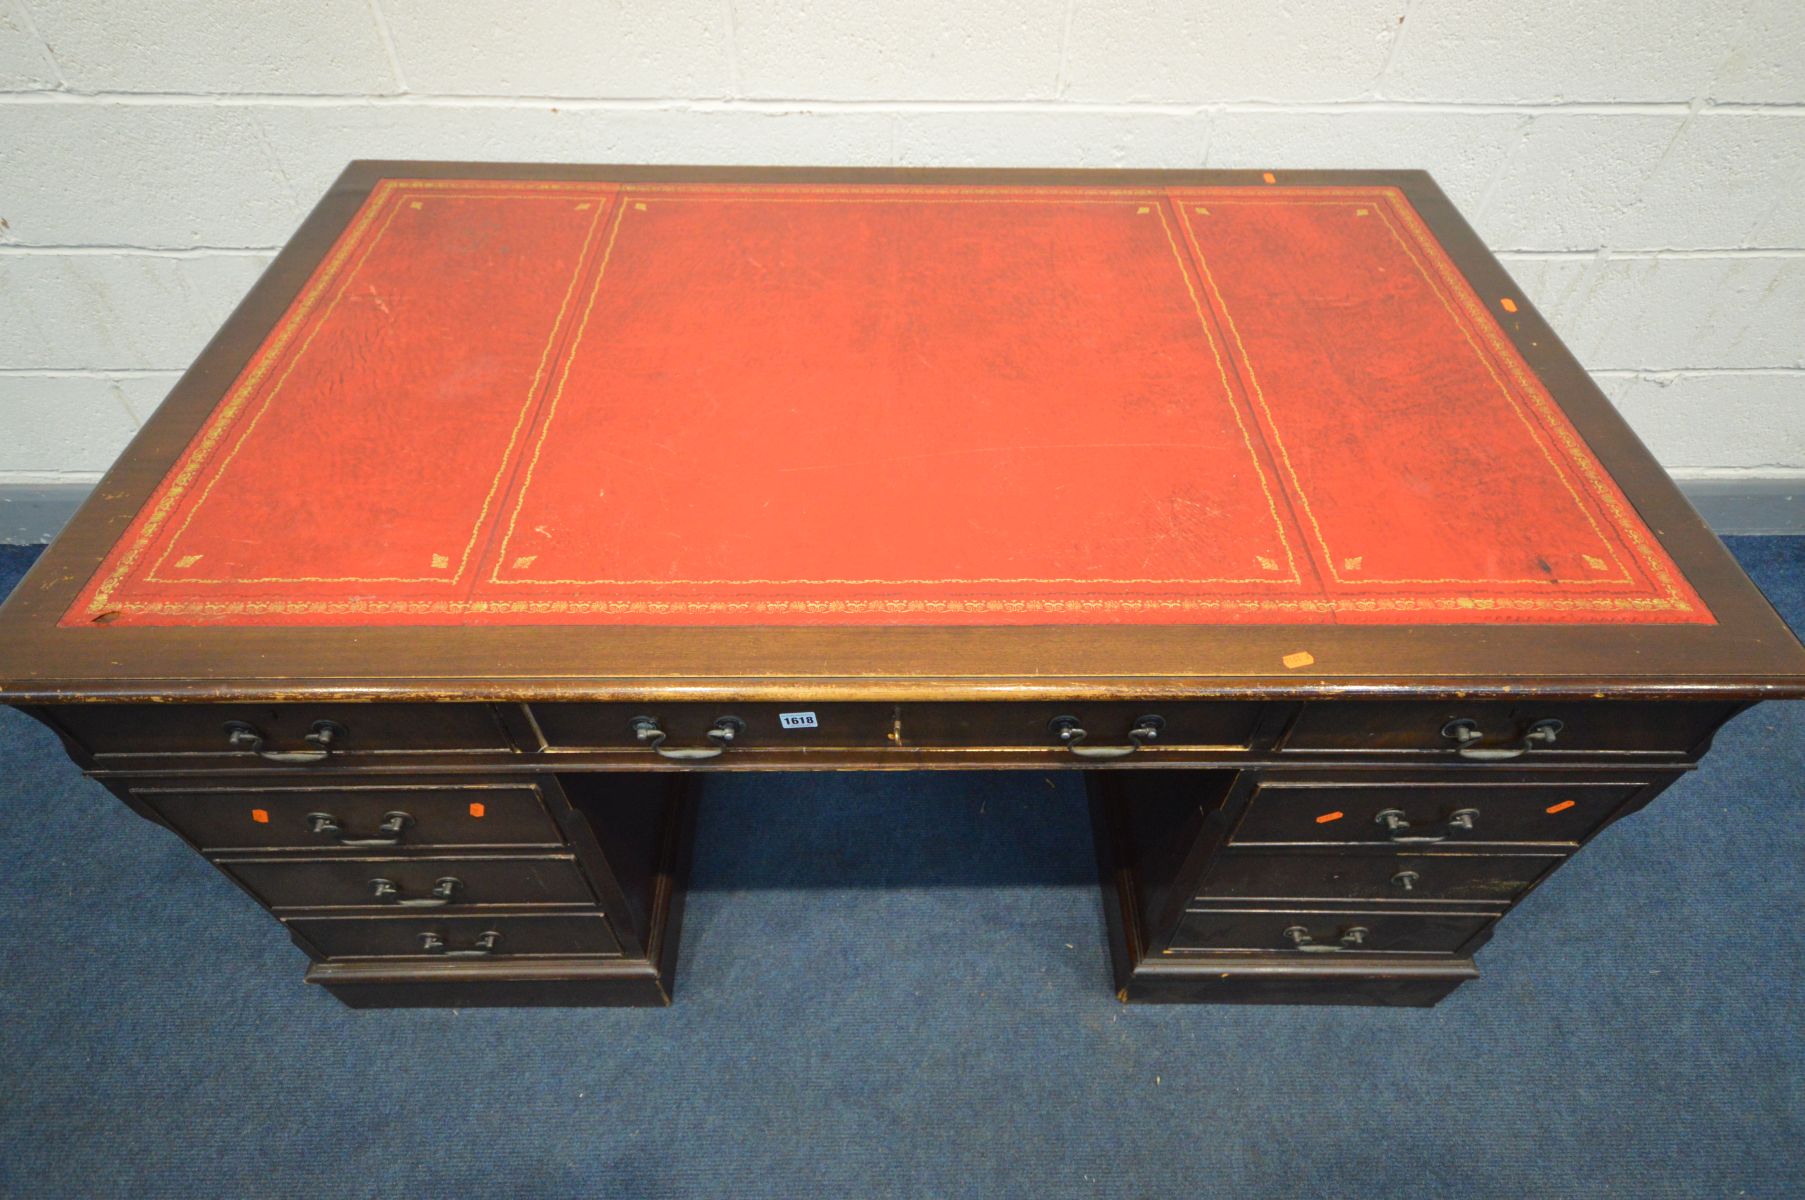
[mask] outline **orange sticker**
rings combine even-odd
[[[1575,806],[1576,802],[1572,800],[1566,800],[1548,807],[1545,811],[1550,814],[1557,814]]]
[[[1301,651],[1283,656],[1281,660],[1284,666],[1289,669],[1296,669],[1311,665],[1315,662],[1313,655],[1306,651]]]
[[[1270,172],[1266,172],[1262,174],[1264,182],[1268,184],[1274,184],[1276,181],[1274,174]]]
[[[252,820],[257,823],[268,823],[270,818],[267,810],[259,808],[254,808],[251,813]]]
[[[1315,822],[1319,824],[1325,824],[1342,819],[1346,815],[1341,811],[1335,811],[1323,814],[1315,818]]]
[[[1514,300],[1508,297],[1501,299],[1501,305],[1506,312],[1513,313],[1518,312],[1518,307]]]
[[[469,804],[469,812],[472,818],[481,818],[485,816],[486,808],[482,802],[473,802]]]

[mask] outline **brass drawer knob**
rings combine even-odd
[[[1375,815],[1375,823],[1385,827],[1389,835],[1389,841],[1395,844],[1422,844],[1443,842],[1456,832],[1473,832],[1480,813],[1478,809],[1469,807],[1457,810],[1447,819],[1447,832],[1436,834],[1406,834],[1412,826],[1402,809],[1386,808]]]
[[[1166,724],[1162,717],[1152,714],[1139,717],[1127,735],[1129,744],[1125,746],[1091,746],[1082,744],[1089,735],[1077,718],[1069,715],[1056,717],[1049,724],[1049,730],[1057,741],[1077,757],[1089,759],[1113,759],[1127,757],[1150,742],[1156,741]]]
[[[314,748],[305,750],[277,751],[265,749],[266,736],[258,728],[246,722],[234,720],[226,722],[224,727],[229,748],[234,751],[252,753],[265,761],[284,764],[301,765],[324,762],[331,756],[335,743],[343,740],[346,732],[343,726],[329,720],[316,721],[302,740]]]
[[[380,836],[368,838],[347,838],[338,818],[329,813],[317,812],[307,814],[306,819],[310,832],[331,840],[337,845],[355,847],[386,847],[400,844],[405,830],[415,824],[412,815],[402,811],[392,811],[385,814],[378,828]]]
[[[452,904],[463,887],[462,881],[454,877],[443,877],[436,881],[429,895],[424,897],[405,898],[401,894],[399,886],[394,881],[384,878],[370,879],[370,887],[375,899],[400,907],[435,908]]]
[[[450,949],[443,935],[436,932],[423,932],[419,936],[422,951],[447,958],[466,958],[487,957],[495,952],[501,940],[500,931],[490,930],[480,934],[468,948]]]
[[[1292,949],[1305,952],[1330,953],[1361,948],[1370,932],[1366,927],[1352,926],[1343,931],[1338,941],[1329,943],[1317,942],[1305,926],[1294,925],[1285,929],[1283,935]]]
[[[629,722],[629,727],[636,739],[664,759],[678,761],[693,761],[717,758],[723,755],[739,734],[743,733],[746,727],[743,721],[733,716],[721,716],[704,735],[715,745],[705,748],[667,748],[664,744],[668,736],[656,717],[640,716]]]
[[[1465,717],[1447,723],[1441,731],[1442,736],[1456,742],[1458,757],[1472,761],[1499,761],[1519,758],[1535,749],[1543,749],[1553,746],[1565,725],[1558,719],[1542,719],[1529,724],[1517,745],[1502,747],[1483,747],[1478,744],[1484,736],[1476,721]]]

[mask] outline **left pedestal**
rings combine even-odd
[[[305,981],[322,986],[350,1007],[509,1007],[662,1006],[672,1003],[682,906],[694,836],[695,792],[688,774],[667,773],[560,776],[546,791],[547,810],[565,809],[563,825],[588,887],[602,902],[584,910],[544,908],[532,912],[446,913],[436,938],[447,946],[468,944],[468,950],[449,949],[443,957],[324,957],[308,970]],[[305,950],[322,939],[321,925],[296,918],[284,922]],[[493,952],[477,955],[482,937],[499,933]],[[535,871],[559,873],[545,861]],[[407,930],[418,941],[426,930]]]
[[[664,1005],[671,1003],[683,893],[693,835],[693,790],[682,772],[496,773],[315,769],[247,772],[95,770],[95,777],[142,815],[174,831],[267,909],[314,962],[305,977],[352,1007],[418,1007]]]

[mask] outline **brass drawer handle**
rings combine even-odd
[[[663,744],[668,736],[655,717],[641,716],[633,719],[628,725],[636,738],[665,760],[690,761],[713,759],[722,756],[737,736],[745,730],[745,723],[735,716],[720,717],[704,735],[717,744],[708,748],[666,748]]]
[[[1449,722],[1441,731],[1442,736],[1456,742],[1458,757],[1474,761],[1498,761],[1519,758],[1533,750],[1552,747],[1564,726],[1559,719],[1543,719],[1535,721],[1529,726],[1516,746],[1487,748],[1476,745],[1484,737],[1477,723],[1471,719],[1461,718]]]
[[[400,845],[405,830],[415,823],[410,814],[400,811],[392,811],[385,814],[378,828],[383,836],[371,838],[347,838],[341,825],[335,816],[321,812],[309,813],[305,818],[311,833],[331,839],[337,845],[353,847],[382,847]]]
[[[1455,832],[1472,832],[1480,812],[1477,808],[1464,808],[1456,811],[1447,819],[1448,832],[1435,835],[1408,835],[1402,832],[1412,827],[1402,809],[1388,808],[1375,815],[1375,822],[1385,827],[1389,833],[1389,840],[1395,844],[1423,844],[1443,842]]]
[[[402,898],[398,884],[386,878],[375,878],[369,881],[372,892],[375,898],[398,907],[428,908],[442,907],[454,903],[463,886],[461,880],[454,877],[443,877],[436,881],[428,897]]]
[[[265,749],[265,735],[254,726],[246,722],[234,720],[226,722],[224,727],[231,750],[253,753],[265,761],[286,764],[310,764],[326,761],[331,755],[334,742],[345,735],[345,729],[335,722],[328,720],[316,721],[303,739],[316,748],[308,750],[274,751]]]
[[[1054,718],[1048,725],[1054,737],[1076,757],[1091,759],[1117,759],[1129,756],[1149,742],[1155,741],[1165,726],[1165,720],[1157,715],[1140,716],[1128,734],[1130,745],[1105,747],[1082,745],[1088,734],[1076,717],[1067,715]]]
[[[1298,951],[1318,953],[1336,953],[1346,950],[1357,949],[1363,945],[1370,932],[1366,927],[1353,926],[1343,931],[1338,942],[1330,943],[1316,942],[1306,926],[1294,925],[1285,929],[1283,935],[1290,944],[1290,948]]]
[[[449,949],[443,935],[436,932],[426,932],[419,935],[422,951],[447,958],[476,958],[489,956],[495,952],[501,939],[500,931],[490,930],[479,935],[469,949]]]

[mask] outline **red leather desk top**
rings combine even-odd
[[[381,183],[61,623],[96,628],[123,625],[1336,623],[1712,623],[1712,617],[1520,357],[1491,313],[1503,298],[1476,296],[1400,192],[1386,187],[1103,188],[553,183],[407,179]]]

